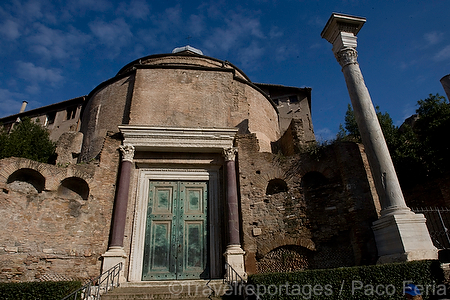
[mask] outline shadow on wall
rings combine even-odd
[[[305,174],[302,179],[302,185],[307,209],[307,213],[310,217],[311,223],[311,231],[313,235],[313,240],[317,246],[317,250],[314,254],[312,268],[331,268],[355,265],[355,261],[350,232],[347,228],[348,221],[345,215],[346,212],[345,205],[337,199],[343,199],[344,193],[339,175],[328,179],[320,172],[313,171]]]
[[[46,181],[44,176],[36,170],[27,168],[22,168],[12,173],[8,178],[6,183],[7,183],[10,189],[25,193],[42,193],[45,189],[45,183]],[[57,193],[58,196],[65,199],[82,200],[88,200],[90,189],[89,191],[89,186],[85,180],[77,177],[70,177],[62,180],[58,188]]]
[[[11,174],[7,179],[7,183],[11,189],[26,192],[31,192],[36,191],[34,192],[40,193],[44,190],[45,186],[45,177],[37,171],[32,169],[24,168],[25,169],[20,169]]]

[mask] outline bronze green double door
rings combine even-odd
[[[207,182],[201,181],[150,181],[148,201],[142,280],[171,280],[208,278],[208,273],[208,242],[207,189]]]

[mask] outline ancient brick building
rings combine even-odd
[[[0,281],[48,280],[93,277],[117,263],[124,262],[123,280],[131,282],[163,280],[222,278],[226,262],[242,275],[263,272],[359,265],[374,263],[378,257],[370,224],[378,217],[379,206],[362,146],[350,142],[323,148],[308,147],[315,140],[311,116],[311,89],[254,83],[232,63],[205,56],[199,50],[186,46],[171,53],[143,57],[123,67],[116,76],[98,85],[89,95],[0,119],[9,128],[25,116],[40,120],[50,131],[52,139],[58,142],[56,166],[18,158],[0,159],[0,211],[4,221],[0,229]]]

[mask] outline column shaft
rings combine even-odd
[[[233,269],[241,278],[246,278],[244,259],[245,252],[242,249],[240,243],[239,216],[239,212],[236,174],[235,161],[235,156],[237,152],[237,148],[230,148],[228,149],[224,149],[224,153],[226,164],[227,190],[226,201],[228,216],[228,242],[226,250],[224,254],[227,265]],[[228,277],[231,273],[227,272]]]
[[[368,158],[371,169],[373,173],[375,184],[382,208],[382,214],[386,214],[394,211],[398,212],[404,210],[405,212],[410,210],[406,205],[387,145],[367,88],[365,84],[361,71],[357,63],[351,63],[343,66],[342,71],[344,75],[347,86],[354,111],[355,116],[361,136]],[[344,49],[343,51],[356,51],[352,49]]]
[[[229,160],[226,162],[227,182],[227,199],[228,221],[228,245],[240,245],[239,222],[239,213],[237,191],[236,175],[235,166],[235,160]]]
[[[131,145],[122,145],[119,149],[122,154],[122,161],[120,171],[119,178],[113,212],[109,246],[107,251],[103,255],[102,273],[107,271],[119,263],[125,264],[125,260],[127,256],[124,249],[124,234],[126,222],[129,189],[130,185],[130,178],[132,167],[132,162],[134,154],[134,147]],[[124,274],[125,267],[124,264],[119,275],[119,281],[122,282],[126,281]]]
[[[122,161],[120,174],[117,193],[115,202],[114,207],[114,212],[112,220],[110,247],[123,247],[124,233],[126,221],[129,188],[130,184],[131,167],[132,165],[131,161],[124,160]]]

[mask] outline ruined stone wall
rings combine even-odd
[[[60,167],[35,162],[27,159],[11,158],[0,160],[0,212],[3,222],[0,228],[0,281],[24,281],[84,279],[99,276],[102,255],[107,249],[114,197],[119,155],[117,149],[120,142],[111,138],[106,138],[103,144],[100,160],[95,163]]]
[[[292,119],[289,126],[285,131],[281,138],[276,143],[272,144],[272,148],[274,153],[281,153],[284,155],[292,155],[298,153],[308,145],[308,140],[305,139],[305,133],[303,120],[299,119]]]
[[[75,131],[79,130],[78,125],[80,118],[81,108],[81,104],[74,107],[73,105],[68,107],[65,109],[56,112],[55,120],[53,124],[47,126],[50,133],[50,140],[57,141],[61,135],[68,131]],[[69,111],[66,109],[75,109],[74,115],[68,115]],[[41,124],[45,124],[45,120],[46,116],[44,116],[44,120],[41,120]]]
[[[292,119],[297,119],[302,121],[305,127],[304,129],[305,139],[303,140],[308,141],[315,140],[315,138],[311,116],[311,109],[309,106],[308,98],[302,94],[298,93],[297,95],[298,101],[293,103],[289,102],[287,96],[286,98],[278,99],[278,103],[277,107],[279,111],[280,127],[282,134],[287,130],[290,125]]]
[[[258,146],[254,135],[242,135],[237,138],[239,175],[243,238],[243,247],[246,252],[246,269],[249,274],[272,271],[288,271],[309,268],[324,268],[375,263],[377,258],[376,247],[370,225],[377,217],[377,211],[372,194],[372,190],[367,177],[360,149],[355,143],[339,144],[321,149],[314,153],[288,156],[275,155],[267,153],[258,153]]]

